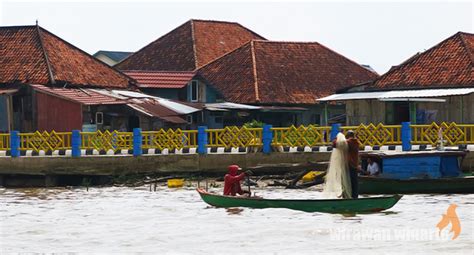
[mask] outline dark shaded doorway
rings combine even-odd
[[[410,120],[410,113],[409,102],[394,102],[394,118],[395,124],[399,124],[403,122],[409,122]]]
[[[138,116],[129,116],[128,121],[128,130],[129,132],[133,131],[134,128],[138,128],[140,127],[140,123],[139,118]]]

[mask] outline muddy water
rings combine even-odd
[[[261,254],[318,254],[329,253],[388,254],[474,254],[474,195],[416,195],[404,196],[396,206],[385,212],[365,215],[337,215],[318,213],[308,213],[284,209],[220,209],[208,207],[199,197],[192,187],[172,190],[162,186],[155,192],[149,192],[148,187],[134,188],[111,187],[107,188],[73,189],[0,189],[0,249],[1,253],[36,252],[60,252],[105,253],[109,254],[138,252],[196,254],[250,253]],[[451,203],[458,204],[457,213],[460,219],[462,231],[457,239],[451,240],[450,225],[439,236],[435,226]],[[258,195],[275,198],[314,198],[317,191],[312,190],[266,189],[256,189]]]

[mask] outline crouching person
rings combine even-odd
[[[228,168],[228,173],[225,175],[224,180],[224,195],[231,196],[242,195],[246,194],[244,195],[250,196],[249,192],[247,191],[242,190],[240,181],[243,180],[247,174],[246,172],[241,172],[243,173],[238,174],[238,171],[243,170],[237,165],[230,165]]]

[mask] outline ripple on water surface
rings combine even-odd
[[[166,252],[220,254],[228,251],[230,243],[239,252],[316,254],[314,253],[388,253],[473,254],[474,195],[406,195],[397,205],[385,212],[350,216],[320,213],[308,213],[284,209],[252,209],[244,208],[220,209],[211,207],[204,203],[193,188],[175,189],[160,188],[155,192],[150,192],[147,187],[131,188],[117,187],[82,189],[0,189],[0,234],[0,252],[97,252],[104,253],[127,252]],[[442,238],[437,238],[436,225],[451,203],[458,204],[457,213],[462,223],[462,234],[455,240],[446,240],[450,226],[443,233]],[[315,190],[266,189],[255,189],[259,196],[270,198],[289,198],[308,199],[320,197]]]

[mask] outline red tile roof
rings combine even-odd
[[[176,72],[166,71],[122,71],[126,74],[136,80],[139,88],[182,88],[186,86],[196,73],[187,71]]]
[[[17,26],[15,27],[0,27],[0,83],[10,83],[17,82],[33,84],[57,84],[62,85],[66,83],[71,86],[92,87],[128,88],[131,80],[127,76],[112,68],[46,30],[37,26]]]
[[[279,42],[254,40],[201,68],[198,73],[219,91],[227,101],[242,103],[279,104],[315,104],[317,98],[329,95],[341,88],[370,81],[379,76],[356,63],[318,43]]]
[[[215,59],[241,46],[252,39],[264,39],[264,38],[248,29],[237,23],[230,22],[199,20],[190,20],[163,36],[159,38],[133,54],[115,66],[119,69],[124,70],[144,70],[167,71],[193,71]]]
[[[398,66],[394,67],[371,84],[366,87],[367,90],[408,89],[413,88],[431,88],[470,87],[474,87],[474,34],[459,32],[422,53],[417,54]]]
[[[44,93],[48,94],[68,100],[72,101],[86,105],[102,105],[121,104],[125,104],[126,102],[125,100],[109,96],[102,93],[97,92],[92,89],[70,88],[57,88],[49,87],[41,85],[31,85],[35,90]]]

